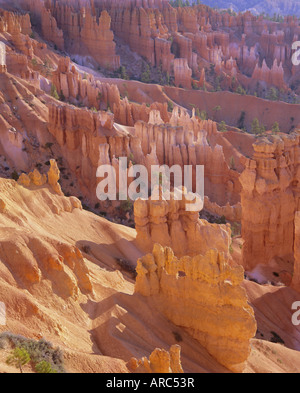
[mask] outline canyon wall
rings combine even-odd
[[[90,74],[84,73],[80,73],[72,63],[72,65],[69,57],[59,59],[57,68],[52,74],[52,82],[56,89],[60,98],[70,103],[80,107],[85,106],[93,110],[107,110],[114,113],[115,120],[118,124],[133,127],[135,123],[140,120],[148,122],[151,110],[159,110],[164,121],[169,121],[169,115],[167,109],[167,103],[163,103],[153,102],[149,107],[145,103],[141,104],[134,102],[130,102],[127,97],[121,98],[119,89],[117,85],[113,83],[102,82],[97,78]]]
[[[299,166],[300,160],[299,131],[287,136],[263,138],[254,143],[254,157],[247,160],[246,167],[240,178],[242,186],[241,198],[242,210],[242,236],[245,241],[243,248],[243,258],[245,269],[251,269],[260,263],[267,264],[275,257],[288,258],[293,259],[294,231],[295,212],[299,210]]]
[[[292,289],[293,287],[296,291],[300,292],[300,213],[298,210],[295,215],[295,223],[294,244],[294,271],[292,283]]]
[[[64,105],[58,106],[52,103],[49,108],[49,131],[55,138],[61,149],[64,156],[68,163],[71,170],[77,177],[81,188],[84,194],[89,196],[92,200],[96,200],[96,185],[97,181],[96,174],[97,169],[101,161],[100,152],[101,145],[110,143],[112,156],[117,154],[114,147],[122,149],[117,153],[124,154],[121,146],[125,145],[126,138],[118,137],[118,133],[113,127],[113,115],[107,112],[95,112],[84,109],[77,108],[69,105]]]
[[[95,108],[98,110],[102,110],[115,107],[114,105],[120,106],[120,94],[117,86],[112,84],[104,83],[94,79],[93,75],[87,74],[83,75],[77,71],[74,65],[71,66],[70,58],[60,58],[57,69],[52,73],[52,81],[59,95],[63,95],[66,100],[74,104],[81,104],[90,108]]]
[[[95,66],[99,66],[114,70],[120,67],[120,58],[116,53],[116,45],[114,41],[114,35],[111,29],[111,19],[109,15],[105,10],[99,15],[95,16],[92,9],[88,3],[78,6],[77,10],[72,7],[70,3],[58,2],[54,0],[48,0],[44,2],[37,8],[33,1],[24,0],[21,3],[25,10],[32,12],[36,17],[39,22],[44,39],[53,43],[58,49],[67,51],[71,54],[78,57],[78,61],[82,63],[91,63]]]
[[[204,254],[191,257],[176,258],[172,250],[156,244],[153,249],[153,253],[149,254],[138,260],[135,292],[150,298],[161,312],[171,321],[178,326],[185,327],[190,334],[203,345],[218,362],[233,371],[242,371],[246,360],[250,354],[250,339],[255,336],[257,328],[253,309],[248,305],[246,292],[242,285],[244,278],[244,272],[242,267],[231,268],[228,264],[224,254],[212,248]]]
[[[79,62],[93,63],[102,67],[115,69],[120,66],[120,59],[116,52],[116,46],[114,42],[114,35],[124,44],[144,58],[152,66],[162,66],[162,70],[175,76],[175,84],[191,89],[190,72],[194,72],[194,83],[203,85],[203,76],[200,72],[200,67],[214,65],[214,70],[221,79],[223,88],[227,90],[232,84],[232,77],[239,84],[254,93],[257,87],[257,82],[262,82],[265,87],[276,86],[280,89],[287,90],[289,84],[292,84],[297,73],[291,62],[292,42],[297,41],[300,34],[299,24],[294,18],[287,18],[279,24],[247,13],[234,16],[227,13],[221,14],[215,10],[203,5],[173,8],[168,2],[142,2],[128,1],[120,3],[103,0],[79,2],[80,1],[48,0],[36,7],[31,0],[21,0],[21,6],[33,13],[40,19],[44,38],[52,42],[61,50],[66,50],[77,58]],[[181,59],[185,59],[188,65],[182,65]]]
[[[96,182],[95,173],[99,162],[112,164],[114,159],[121,157],[131,157],[131,161],[145,166],[150,174],[152,165],[179,165],[183,169],[184,165],[204,165],[204,179],[205,195],[220,206],[225,206],[229,200],[230,207],[237,202],[239,187],[238,173],[230,169],[227,164],[223,152],[222,147],[216,144],[214,148],[209,146],[206,139],[207,134],[212,135],[217,132],[215,123],[210,121],[201,121],[193,114],[191,118],[186,112],[178,112],[178,108],[174,108],[169,124],[164,122],[161,117],[163,110],[149,108],[141,106],[146,112],[137,112],[129,103],[126,98],[118,103],[119,96],[116,90],[116,86],[112,86],[98,82],[90,85],[86,84],[86,80],[76,79],[78,75],[74,70],[64,73],[61,65],[61,71],[53,77],[54,84],[58,87],[58,91],[68,97],[78,95],[91,104],[100,96],[97,106],[101,106],[102,100],[115,101],[114,108],[114,116],[109,112],[97,112],[65,105],[61,106],[53,105],[49,108],[49,131],[54,135],[60,146],[64,146],[65,155],[70,162],[72,171],[79,166],[78,176],[82,177],[86,188],[90,183],[90,191],[94,189]],[[120,118],[123,102],[128,105],[129,113],[125,108],[121,119],[129,125],[134,124],[134,128],[121,127],[116,121]],[[73,152],[78,149],[83,150],[85,159],[81,159],[79,155],[74,156]],[[149,123],[142,121],[135,122],[134,117],[149,117]],[[196,185],[196,172],[193,168],[192,186],[194,192]],[[134,114],[129,122],[126,113]],[[85,90],[83,86],[90,86],[90,90]],[[99,145],[101,145],[101,154],[99,157]],[[69,69],[68,61],[65,68]],[[224,209],[229,214],[230,209]]]
[[[191,115],[175,106],[172,112],[171,119],[166,123],[154,124],[142,122],[135,123],[135,135],[141,142],[142,151],[145,157],[148,155],[156,155],[158,161],[160,165],[179,165],[183,168],[184,165],[204,165],[205,184],[204,182],[205,193],[212,201],[224,206],[228,201],[231,205],[237,203],[239,199],[240,184],[238,179],[239,175],[237,171],[230,169],[224,155],[223,147],[216,142],[212,145],[208,144],[208,139],[213,141],[218,137],[217,124],[210,120],[204,121],[195,116],[195,109]],[[193,187],[195,187],[195,178],[193,181]]]

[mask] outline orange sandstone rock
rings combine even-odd
[[[18,180],[19,184],[25,187],[36,186],[40,187],[46,184],[48,179],[48,183],[51,187],[55,193],[62,196],[63,194],[60,186],[58,182],[60,176],[60,172],[57,165],[56,161],[52,158],[50,161],[50,168],[47,175],[46,174],[42,174],[36,169],[28,175],[22,173]]]
[[[293,253],[295,212],[298,208],[298,204],[296,180],[299,172],[299,134],[296,132],[292,134],[259,139],[253,146],[255,152],[253,158],[247,160],[246,169],[239,178],[242,185],[241,201],[242,207],[242,236],[245,241],[243,249],[243,262],[246,269],[252,269],[258,264],[267,264],[275,257],[286,259],[292,258]]]
[[[134,373],[182,373],[184,372],[181,365],[180,354],[182,348],[178,345],[173,345],[168,353],[165,349],[155,349],[150,356],[149,360],[145,357],[139,360],[135,358],[131,359],[128,364],[128,368]]]
[[[217,359],[221,364],[233,371],[241,371],[250,354],[250,340],[256,334],[257,326],[252,308],[248,305],[246,292],[242,287],[244,272],[242,267],[231,268],[228,264],[226,257],[215,249],[211,249],[203,255],[178,259],[174,256],[173,250],[156,244],[152,253],[145,256],[138,261],[135,292],[152,299],[156,306],[169,319],[178,326],[185,327],[189,333],[205,347],[211,355]]]
[[[179,58],[181,59],[175,59],[174,62],[174,66],[175,82],[176,86],[177,86],[185,88],[191,88],[191,83],[192,71],[189,67],[187,61],[187,59],[183,58]]]
[[[59,94],[63,94],[66,99],[73,103],[83,102],[87,106],[91,108],[102,109],[107,109],[109,104],[113,109],[114,105],[120,106],[120,93],[118,87],[115,85],[104,83],[94,79],[93,75],[81,75],[74,66],[71,66],[70,58],[60,58],[57,69],[53,73],[52,80]]]
[[[60,184],[58,183],[60,176],[60,172],[57,165],[56,161],[53,159],[51,159],[50,162],[50,168],[48,172],[48,183],[52,188],[55,193],[59,195],[63,195]]]
[[[164,200],[162,196],[159,200],[145,200],[139,199],[135,201],[134,206],[135,225],[137,233],[137,243],[144,252],[150,252],[156,242],[166,246],[170,246],[174,251],[175,255],[179,256],[205,254],[213,245],[229,256],[229,251],[231,232],[229,226],[223,225],[209,224],[207,221],[199,219],[199,211],[201,207],[197,211],[193,212],[186,211],[186,206],[188,202],[184,193],[181,200],[175,200],[172,196],[170,201]]]
[[[64,38],[63,31],[59,29],[57,25],[57,21],[55,19],[51,14],[50,10],[43,7],[42,11],[41,18],[42,33],[45,40],[53,42],[57,47],[59,49],[64,52],[65,47],[64,42]]]

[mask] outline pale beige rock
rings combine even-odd
[[[253,309],[248,305],[246,293],[242,286],[244,271],[242,267],[231,268],[226,257],[215,249],[211,249],[204,255],[189,257],[176,258],[172,250],[156,244],[153,249],[153,253],[149,254],[138,260],[136,285],[135,292],[152,299],[156,306],[169,319],[178,326],[185,327],[189,333],[205,347],[211,355],[215,357],[221,364],[233,371],[242,371],[246,361],[250,354],[250,339],[255,336],[257,328]]]
[[[48,172],[48,184],[52,187],[53,191],[59,195],[63,195],[60,184],[58,182],[60,178],[60,172],[57,165],[56,161],[53,159],[51,160],[50,161],[50,168]]]
[[[255,153],[252,159],[246,162],[246,168],[239,178],[242,186],[241,198],[242,210],[242,236],[245,241],[243,248],[243,261],[245,269],[252,269],[259,264],[268,264],[273,258],[278,257],[288,260],[292,259],[294,251],[294,214],[299,208],[298,202],[297,181],[299,174],[300,141],[298,132],[288,135],[274,136],[267,138],[261,138],[253,145]]]
[[[138,199],[134,204],[134,211],[135,223],[137,234],[137,243],[144,252],[151,252],[154,244],[159,242],[161,244],[173,248],[175,255],[179,256],[204,254],[214,245],[219,251],[224,253],[229,256],[229,248],[231,241],[231,233],[230,226],[211,224],[204,220],[199,220],[199,212],[203,206],[202,204],[197,211],[187,211],[186,208],[190,202],[186,199],[187,196],[184,191],[180,198],[182,200],[175,200],[171,192],[171,200],[166,200],[161,196],[156,200],[144,200]],[[180,194],[179,190],[176,191]]]
[[[135,358],[131,359],[128,364],[128,368],[134,373],[182,373],[184,372],[181,365],[180,354],[182,348],[178,345],[173,345],[169,352],[163,349],[155,349],[150,356],[149,360],[145,357],[139,360]]]

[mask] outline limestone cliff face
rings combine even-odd
[[[191,88],[192,75],[192,71],[189,67],[186,59],[184,58],[178,58],[180,59],[175,59],[174,64],[174,68],[175,82],[176,86],[186,88]]]
[[[138,261],[137,271],[138,275],[135,288],[135,292],[152,299],[158,308],[167,318],[177,325],[186,328],[188,332],[206,348],[210,354],[214,357],[223,365],[233,371],[241,371],[250,353],[250,339],[254,337],[257,328],[253,309],[248,305],[246,292],[242,287],[244,272],[242,267],[230,268],[224,255],[213,248],[203,255],[178,259],[170,248],[164,248],[156,243],[152,253],[145,256]]]
[[[207,134],[211,136],[217,134],[216,123],[209,121],[202,121],[195,117],[195,113],[191,118],[186,112],[178,112],[178,108],[174,109],[171,119],[166,125],[161,116],[165,113],[165,108],[158,106],[156,110],[154,103],[151,107],[131,105],[126,98],[114,106],[114,115],[108,112],[96,112],[65,105],[50,105],[49,110],[49,130],[63,149],[64,153],[72,169],[82,181],[84,186],[95,197],[96,171],[99,162],[112,164],[114,159],[121,157],[131,157],[136,164],[145,165],[150,174],[152,165],[178,165],[183,169],[183,165],[204,165],[205,171],[205,193],[212,201],[223,207],[229,199],[231,207],[238,189],[238,173],[229,169],[224,156],[222,147],[216,144],[214,148],[209,146],[206,138]],[[70,95],[74,96],[74,70],[65,72],[61,64],[61,72],[54,76],[54,82],[66,96]],[[96,83],[96,92],[86,96],[90,103],[104,85]],[[121,128],[118,123],[131,125],[135,128]],[[148,118],[150,122],[140,121],[134,122],[141,117]],[[195,192],[196,180],[194,170],[193,177],[193,186]],[[70,69],[67,62],[65,70]],[[82,94],[81,86],[78,91]],[[106,100],[104,93],[101,97]],[[109,86],[105,86],[109,92]]]
[[[117,85],[101,81],[90,74],[82,74],[78,72],[74,65],[71,65],[70,58],[66,57],[59,60],[57,69],[52,73],[52,82],[56,88],[59,95],[64,97],[67,101],[75,105],[81,104],[95,110],[109,110],[113,111],[116,122],[123,125],[133,127],[135,123],[140,120],[148,122],[151,110],[159,110],[165,122],[169,120],[169,115],[167,109],[167,104],[154,102],[148,107],[144,102],[142,105],[134,102],[129,102],[128,98],[121,99],[119,90]]]
[[[158,54],[162,51],[162,46],[164,44],[163,53],[169,60],[163,62],[163,69],[167,72],[172,57],[170,49],[170,44],[164,43],[156,39],[163,39],[168,38],[168,29],[164,22],[163,16],[159,9],[150,6],[148,7],[144,4],[138,4],[135,6],[129,3],[105,2],[100,2],[101,9],[107,9],[112,19],[112,28],[116,35],[119,37],[129,45],[132,51],[136,52],[147,59],[152,66],[159,65],[159,61],[162,59],[161,55],[156,58],[156,53]],[[167,12],[168,22],[170,24],[174,23],[174,19]]]
[[[170,74],[171,74],[172,70],[172,65],[174,61],[174,54],[171,53],[171,42],[165,39],[157,37],[156,39],[155,37],[155,52],[156,64],[159,65],[161,64],[163,70]]]
[[[116,45],[114,42],[114,35],[110,28],[111,20],[107,12],[103,11],[98,17],[94,15],[93,10],[87,2],[74,8],[69,3],[59,2],[53,0],[45,1],[38,9],[33,2],[25,0],[21,2],[25,9],[30,11],[35,14],[40,23],[44,39],[54,43],[60,50],[66,50],[74,55],[79,55],[83,62],[86,57],[96,65],[111,69],[117,69],[120,65],[120,58],[116,54]]]
[[[113,115],[107,112],[93,112],[86,109],[77,108],[70,105],[65,105],[59,106],[52,104],[49,108],[49,132],[53,135],[60,146],[65,157],[72,171],[77,177],[84,194],[88,194],[92,200],[96,198],[96,171],[101,160],[100,145],[111,143],[112,146],[111,155],[117,154],[113,147],[126,145],[123,138],[118,138],[118,134],[113,128]],[[123,154],[127,155],[121,148],[118,152],[121,156]],[[117,144],[120,139],[121,143]]]
[[[256,66],[253,73],[252,78],[254,80],[258,80],[266,82],[268,85],[272,85],[275,86],[280,89],[287,89],[287,87],[284,80],[284,70],[281,62],[278,66],[278,64],[277,59],[275,59],[273,65],[270,70],[270,67],[269,69],[264,59],[261,69],[257,64]]]
[[[163,349],[155,349],[152,353],[148,359],[145,357],[139,360],[132,358],[128,364],[128,369],[134,373],[182,373],[184,372],[181,365],[180,354],[182,348],[178,345],[173,345],[169,352]]]
[[[66,99],[72,103],[76,103],[81,102],[85,105],[91,108],[93,107],[97,109],[106,109],[110,106],[112,109],[114,105],[119,106],[120,104],[120,94],[117,86],[95,80],[93,76],[89,74],[83,75],[78,72],[74,66],[71,66],[70,58],[60,58],[57,69],[53,72],[52,81],[60,95],[63,94]]]
[[[113,32],[110,30],[111,20],[109,15],[105,10],[101,14],[99,20],[95,17],[87,10],[85,18],[84,24],[81,31],[81,37],[82,41],[87,48],[89,52],[101,67],[116,69],[120,67],[120,57],[116,55],[116,45],[113,40],[114,36]]]
[[[213,140],[218,136],[217,124],[211,120],[203,121],[195,116],[195,110],[191,117],[187,112],[175,107],[172,113],[171,119],[166,123],[156,124],[149,122],[148,124],[140,121],[135,123],[135,136],[140,140],[142,151],[145,157],[150,156],[155,156],[160,165],[179,165],[183,168],[184,165],[204,165],[205,179],[205,193],[212,201],[218,203],[221,207],[229,201],[231,205],[238,202],[240,187],[238,178],[239,174],[228,167],[224,154],[223,147],[216,142],[213,146],[209,145],[207,139]]]
[[[42,33],[45,40],[53,42],[57,47],[59,49],[63,51],[64,51],[65,48],[63,31],[58,28],[57,23],[55,19],[51,14],[50,10],[43,7],[41,15],[41,19]]]
[[[209,224],[207,221],[199,219],[199,212],[203,206],[199,206],[197,211],[187,211],[186,206],[192,202],[187,200],[187,196],[184,192],[179,199],[182,200],[175,200],[171,194],[171,200],[166,200],[162,197],[156,200],[150,198],[149,200],[137,199],[134,204],[134,209],[135,225],[137,233],[137,245],[145,252],[150,252],[156,243],[171,247],[176,255],[180,257],[187,255],[193,256],[200,254],[204,255],[210,249],[212,244],[222,252],[229,256],[229,248],[231,241],[231,232],[230,227],[225,225]]]
[[[203,61],[213,64],[217,73],[225,78],[221,87],[228,88],[230,83],[225,79],[235,78],[238,83],[254,92],[257,84],[253,80],[263,82],[267,87],[276,86],[280,89],[292,84],[295,71],[291,62],[291,44],[299,38],[299,26],[294,18],[286,18],[283,23],[275,23],[253,15],[249,12],[234,16],[227,13],[222,14],[204,5],[174,8],[166,1],[142,1],[130,0],[120,3],[116,1],[100,0],[94,1],[90,0],[82,1],[49,0],[36,4],[31,0],[19,0],[25,10],[30,10],[40,22],[45,39],[54,42],[58,48],[65,49],[73,55],[78,55],[79,62],[89,62],[109,68],[115,69],[120,66],[120,59],[116,54],[114,39],[114,34],[133,51],[144,57],[151,66],[162,66],[163,71],[173,74],[179,81],[178,59],[186,59],[188,68],[184,67],[184,78],[177,83],[190,89],[188,67],[200,78],[198,65],[203,65]],[[27,22],[22,22],[23,29],[28,31]]]
[[[24,15],[20,15],[12,12],[4,11],[3,12],[0,8],[0,32],[6,32],[10,34],[22,33],[22,34],[26,35],[30,35],[32,32],[30,18],[29,14]]]
[[[32,32],[31,28],[31,24],[29,15],[19,15],[12,12],[2,11],[0,8],[0,34],[3,33],[6,35],[6,39],[10,40],[13,44],[17,50],[23,53],[27,56],[31,56],[32,58],[33,50],[31,40],[29,36]]]
[[[243,251],[244,266],[248,269],[254,268],[259,263],[266,264],[276,257],[289,258],[293,253],[295,212],[299,206],[299,196],[297,188],[297,179],[299,175],[299,134],[295,133],[288,136],[276,137],[259,140],[253,145],[255,153],[252,159],[247,161],[246,168],[239,179],[242,185],[241,201],[242,207],[242,235],[245,240]]]

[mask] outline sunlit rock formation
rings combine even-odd
[[[135,292],[147,297],[151,297],[158,309],[174,323],[179,326],[185,327],[189,333],[205,347],[211,355],[215,357],[221,364],[234,371],[241,371],[250,353],[250,340],[256,333],[257,327],[253,309],[248,305],[246,292],[242,287],[244,272],[242,267],[231,268],[228,264],[225,255],[213,248],[204,254],[191,257],[176,258],[171,248],[164,248],[156,243],[152,253],[145,256],[138,261],[137,271],[138,275],[135,288]]]
[[[19,179],[18,178],[18,183],[26,187],[35,186],[42,186],[48,183],[54,192],[59,195],[63,195],[60,185],[58,182],[60,178],[60,172],[57,165],[56,161],[52,158],[50,161],[50,168],[47,175],[46,174],[42,174],[36,169],[28,174],[22,173]],[[80,207],[80,203],[79,205],[75,207]]]
[[[182,58],[178,59],[175,59],[174,63],[174,67],[175,81],[176,86],[186,88],[191,88],[191,83],[192,71],[189,67],[186,59]]]
[[[181,347],[178,345],[173,345],[169,352],[163,349],[155,349],[147,360],[146,356],[139,360],[133,358],[129,361],[128,366],[129,370],[135,373],[182,373],[184,372],[181,365],[181,361],[180,357]]]
[[[183,192],[179,199],[175,200],[173,195],[170,196],[171,200],[165,200],[162,195],[158,200],[151,199],[147,200],[139,199],[135,201],[134,206],[135,225],[137,233],[137,242],[140,248],[145,252],[150,252],[156,242],[170,247],[174,250],[175,255],[179,256],[204,254],[211,249],[212,243],[220,251],[229,256],[229,248],[231,241],[231,232],[230,227],[225,225],[209,224],[207,221],[199,219],[199,211],[203,208],[203,203],[199,205],[196,200],[187,200],[188,196]],[[193,203],[193,211],[188,211],[188,206]]]
[[[239,179],[242,185],[241,201],[242,207],[242,235],[245,241],[243,249],[243,259],[245,268],[250,269],[261,263],[268,264],[274,257],[289,258],[293,255],[295,213],[298,209],[298,183],[297,179],[299,175],[299,133],[294,133],[290,135],[259,139],[253,146],[255,152],[253,158],[247,160],[246,168]]]

